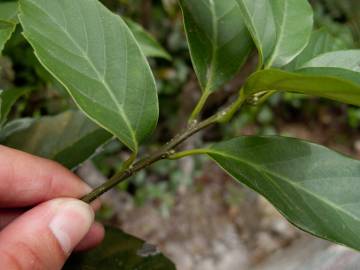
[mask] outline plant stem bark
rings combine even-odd
[[[227,108],[200,122],[196,120],[192,120],[189,124],[186,130],[176,136],[170,141],[164,145],[157,151],[151,155],[140,160],[131,165],[135,157],[131,157],[126,165],[108,181],[95,189],[90,193],[82,198],[80,199],[87,203],[90,203],[106,192],[140,171],[148,167],[154,163],[161,160],[170,158],[171,159],[179,158],[193,154],[198,154],[199,151],[206,152],[203,150],[191,150],[176,156],[175,149],[177,146],[199,131],[217,123],[225,123],[229,121],[240,108],[246,100],[243,90],[241,90],[238,99]],[[205,103],[207,96],[203,97],[204,101],[199,103]]]
[[[221,118],[224,114],[224,112],[222,112],[214,115],[207,119],[203,121],[198,123],[195,121],[189,124],[188,128],[183,132],[174,137],[174,138],[163,146],[156,152],[151,155],[140,160],[128,168],[123,170],[116,174],[108,181],[102,185],[95,189],[90,193],[82,198],[81,200],[87,203],[90,203],[99,197],[106,192],[135,174],[136,173],[145,168],[162,159],[166,159],[174,153],[174,149],[188,138],[199,131],[208,127],[213,124],[219,122]]]

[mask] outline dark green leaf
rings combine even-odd
[[[11,109],[11,108],[20,97],[25,94],[31,90],[30,88],[15,88],[4,91],[0,91],[0,127],[4,124]]]
[[[328,8],[321,8],[319,4],[316,8],[315,19],[316,25],[322,28],[324,28],[328,31],[335,37],[340,39],[353,49],[356,42],[354,38],[356,36],[356,32],[353,33],[351,26],[355,26],[355,24],[352,25],[353,22],[350,21],[351,18],[347,17],[343,11],[337,10],[338,14],[332,14],[330,15],[328,10],[325,10]],[[330,1],[342,3],[346,2],[352,5],[358,0],[350,0],[342,1],[330,0]],[[340,21],[334,18],[339,18],[342,16],[346,17],[346,23]],[[329,2],[329,0],[324,1]]]
[[[64,85],[82,110],[93,120],[116,136],[133,151],[137,152],[139,142],[143,141],[155,128],[158,117],[158,103],[155,82],[151,71],[146,59],[134,37],[122,19],[108,10],[98,0],[20,0],[20,21],[24,29],[24,34],[35,50],[35,54],[48,71]]]
[[[68,168],[73,168],[87,159],[102,145],[110,139],[112,135],[92,122],[80,112],[74,111],[69,111],[56,116],[43,117],[38,120],[34,120],[26,129],[22,128],[17,132],[13,132],[5,139],[3,143],[8,146],[17,149],[46,158],[54,160],[61,163]]]
[[[216,90],[235,76],[244,63],[253,45],[251,38],[241,18],[241,14],[240,9],[234,0],[180,0],[184,18],[185,28],[190,49],[192,61],[201,86],[204,93],[209,93]]]
[[[224,142],[216,145],[209,150],[209,155],[226,171],[235,178],[264,196],[292,223],[303,230],[322,238],[360,250],[360,162],[341,155],[322,146],[295,139],[278,137],[243,137]]]
[[[265,91],[269,91],[273,90],[294,92],[328,98],[346,103],[360,106],[360,77],[358,72],[337,68],[311,68],[301,70],[298,72],[288,72],[275,69],[271,69],[257,72],[249,78],[244,87],[246,95],[250,95]]]
[[[140,240],[117,229],[107,227],[105,239],[102,244],[92,251],[72,255],[63,268],[65,270],[136,270],[176,270],[174,264],[168,259],[161,254],[157,252],[155,247],[147,244]]]
[[[333,51],[348,49],[351,49],[347,42],[344,41],[340,38],[334,36],[325,29],[323,29],[314,31],[312,35],[309,43],[302,53],[297,57],[288,65],[287,64],[286,69],[290,70],[294,70],[298,69],[307,62],[313,58],[321,54]]]
[[[310,37],[313,25],[313,14],[312,9],[307,0],[270,0],[266,1],[262,0],[236,0],[241,10],[242,16],[251,34],[259,52],[259,59],[261,67],[264,63],[266,67],[282,67],[290,62],[304,49],[308,42]]]
[[[144,30],[142,26],[129,19],[126,19],[125,21],[135,37],[141,48],[146,57],[156,57],[163,58],[171,61],[171,57],[160,44],[156,41],[154,37]]]

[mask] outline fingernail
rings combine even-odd
[[[49,224],[49,228],[57,240],[59,244],[63,250],[67,255],[71,253],[75,246],[82,240],[89,230],[94,220],[94,213],[90,206],[83,202],[76,200],[69,199],[61,203],[57,206],[57,211],[55,215],[52,219]]]

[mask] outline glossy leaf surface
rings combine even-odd
[[[139,142],[143,141],[155,128],[158,116],[158,103],[155,82],[147,61],[138,44],[123,20],[118,16],[112,13],[96,0],[51,0],[20,0],[20,20],[23,27],[25,36],[35,50],[36,55],[40,61],[67,89],[81,109],[93,120],[116,136],[127,146],[135,152],[137,151]]]
[[[240,9],[234,0],[181,0],[180,2],[183,12],[185,28],[193,64],[195,70],[203,92],[208,93],[217,90],[236,75],[244,63],[253,46],[253,43],[242,19]]]
[[[156,248],[143,242],[143,241],[114,228],[107,227],[105,239],[102,244],[93,250],[83,253],[79,253],[72,255],[64,267],[63,270],[116,270],[133,270],[137,269],[142,270],[176,270],[174,264],[168,259],[158,252],[157,253]]]
[[[171,57],[160,44],[156,41],[154,37],[145,30],[142,26],[135,22],[129,19],[126,19],[125,21],[135,37],[141,48],[146,57],[154,57],[163,58],[171,61]]]
[[[42,157],[54,160],[69,168],[74,168],[94,154],[97,149],[106,142],[111,139],[112,135],[92,122],[80,112],[74,111],[69,111],[56,116],[49,116],[34,120],[26,129],[22,128],[18,131],[11,134],[3,143],[8,146],[17,149]]]
[[[244,87],[246,94],[250,95],[261,92],[273,90],[294,92],[326,98],[346,103],[360,106],[360,78],[359,73],[354,71],[336,68],[312,68],[310,69],[304,69],[297,72],[288,72],[275,69],[271,69],[257,72],[250,77]]]
[[[241,10],[242,16],[254,40],[259,52],[260,66],[264,65],[267,67],[282,67],[290,62],[304,49],[308,42],[310,37],[313,25],[313,14],[312,9],[307,0],[270,0],[266,1],[260,0],[236,0]]]
[[[209,155],[227,172],[235,178],[264,196],[292,223],[303,230],[322,238],[360,250],[360,162],[349,158],[321,146],[296,139],[280,137],[242,137],[215,145],[209,151]]]

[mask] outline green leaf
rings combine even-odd
[[[216,145],[209,150],[209,154],[227,173],[264,196],[292,223],[301,229],[319,237],[360,250],[360,162],[341,155],[322,146],[295,139],[279,137],[243,137],[224,142]]]
[[[16,24],[12,22],[0,20],[0,56],[4,47],[6,42],[10,39],[11,35],[14,31],[16,26]]]
[[[240,8],[242,16],[258,50],[259,54],[259,66],[262,66],[270,56],[272,52],[275,45],[276,39],[276,31],[274,17],[270,1],[256,0],[236,0]]]
[[[11,108],[20,97],[32,90],[29,88],[14,88],[4,91],[0,91],[0,127],[6,122],[7,118],[8,115],[11,109]]]
[[[7,123],[2,127],[0,129],[0,143],[3,144],[6,139],[7,138],[8,138],[13,134],[28,128],[33,124],[34,120],[33,118],[19,118],[21,119],[16,119]]]
[[[15,29],[16,25],[18,21],[17,16],[17,3],[15,2],[7,2],[3,3],[0,3],[0,56],[6,42],[8,41]]]
[[[145,56],[150,57],[154,57],[163,58],[167,60],[171,60],[171,57],[165,49],[156,41],[154,37],[150,34],[140,25],[129,19],[125,19],[125,21],[132,32],[135,38],[139,44]]]
[[[340,50],[351,49],[351,46],[340,38],[334,36],[325,29],[321,29],[313,32],[309,43],[306,48],[302,52],[302,53],[295,58],[290,64],[286,66],[286,70],[294,70],[298,69],[302,66],[307,62],[313,58],[324,53]]]
[[[113,270],[117,269],[126,270],[176,270],[174,264],[168,259],[156,251],[156,248],[143,242],[143,241],[114,228],[107,227],[105,238],[102,244],[95,249],[84,253],[77,253],[72,255],[63,268],[65,270]]]
[[[259,66],[265,65],[267,67],[282,67],[290,62],[304,49],[308,42],[310,37],[313,25],[313,12],[311,7],[307,0],[236,0],[240,8],[244,20],[251,34],[259,52]]]
[[[75,1],[67,0],[20,0],[20,21],[24,29],[24,35],[35,50],[35,54],[48,71],[64,85],[80,108],[94,121],[116,136],[133,151],[137,152],[139,143],[145,139],[155,128],[158,117],[158,102],[155,81],[147,61],[138,44],[123,20],[118,16],[112,13],[96,0],[79,0]]]
[[[16,23],[18,22],[18,18],[17,16],[18,10],[18,6],[17,2],[2,2],[4,3],[0,3],[0,20],[9,21]]]
[[[341,50],[343,51],[338,51],[325,53],[314,58],[309,61],[302,66],[302,68],[325,67],[336,68],[340,68],[355,71],[360,73],[360,50]]]
[[[248,96],[258,93],[272,90],[293,92],[317,96],[339,101],[346,103],[360,106],[360,74],[354,71],[337,68],[308,68],[295,73],[274,69],[263,70],[255,73],[249,78],[244,87],[245,93]]]
[[[69,168],[74,168],[94,154],[97,149],[106,142],[111,139],[112,135],[92,122],[80,112],[76,111],[68,111],[59,115],[43,117],[34,121],[25,128],[21,128],[18,132],[13,132],[2,142],[7,146],[27,152],[35,155],[54,160]]]
[[[204,93],[209,93],[218,89],[235,76],[244,63],[252,48],[253,43],[241,17],[240,9],[234,0],[180,0],[183,14],[186,33],[190,49],[190,52],[194,68]]]

